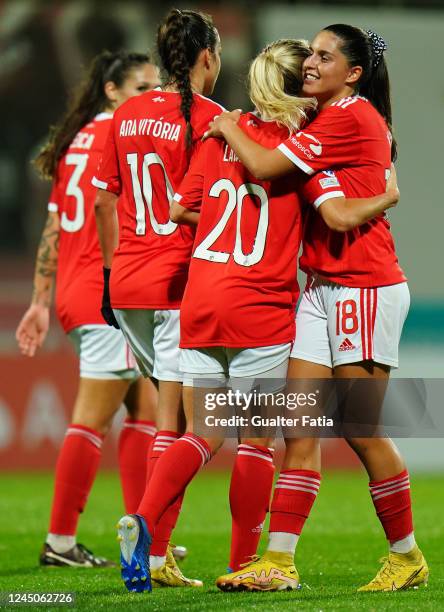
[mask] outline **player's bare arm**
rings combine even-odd
[[[260,145],[248,137],[242,129],[237,124],[241,110],[237,110],[229,112],[224,112],[214,118],[204,136],[206,138],[211,137],[224,138],[242,162],[255,177],[260,180],[272,180],[295,171],[295,165],[282,153],[277,148],[273,149],[269,149]]]
[[[182,206],[177,202],[173,200],[170,210],[170,219],[174,222],[178,224],[182,224],[195,226],[199,223],[200,213],[192,211]]]
[[[60,224],[59,214],[55,212],[49,212],[45,226],[42,234],[37,252],[31,304],[20,322],[16,331],[16,338],[22,354],[30,357],[34,356],[37,348],[41,347],[46,337],[49,327],[49,309],[51,304],[54,281],[58,263]]]
[[[118,244],[118,229],[117,206],[117,201],[118,197],[114,194],[102,189],[98,189],[95,204],[95,215],[99,239],[105,268],[111,268],[113,254]]]
[[[396,170],[392,163],[390,176],[388,180],[385,193],[369,198],[331,198],[325,201],[319,206],[318,211],[329,228],[335,231],[344,232],[348,231],[364,223],[381,214],[386,210],[397,205],[400,197],[399,187],[398,189]]]

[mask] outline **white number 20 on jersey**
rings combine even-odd
[[[66,196],[71,196],[75,198],[76,204],[76,211],[73,219],[69,219],[65,211],[61,214],[61,225],[62,229],[68,232],[77,232],[83,227],[85,220],[85,214],[84,195],[82,190],[79,185],[80,180],[86,168],[88,159],[88,154],[68,154],[65,159],[66,166],[75,166],[66,188]]]
[[[233,254],[234,261],[238,264],[247,267],[257,264],[262,258],[264,253],[269,219],[269,203],[266,191],[262,186],[250,183],[243,184],[237,189],[229,179],[219,179],[212,187],[209,193],[210,196],[217,197],[225,190],[228,194],[228,201],[225,209],[220,219],[204,240],[198,245],[194,252],[193,257],[226,264],[230,256],[229,252],[211,250],[211,247],[222,234],[232,214],[236,209],[236,233]],[[243,200],[247,195],[259,197],[260,209],[259,219],[252,251],[248,254],[244,253],[242,246],[241,225]]]

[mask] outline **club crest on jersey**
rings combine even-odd
[[[322,145],[320,141],[316,138],[310,134],[301,131],[297,133],[296,132],[296,136],[291,138],[291,142],[309,159],[314,159],[314,156],[320,156],[322,152]],[[303,143],[304,140],[309,142]]]

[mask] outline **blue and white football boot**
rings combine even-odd
[[[121,558],[121,575],[127,589],[131,592],[142,592],[146,591],[150,592],[152,588],[149,561],[149,552],[151,541],[151,537],[148,531],[145,520],[142,516],[135,514],[130,514],[122,517],[117,524],[118,534],[117,538],[120,544]]]

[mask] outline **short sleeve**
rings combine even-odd
[[[177,191],[174,196],[173,200],[182,206],[194,212],[199,212],[203,195],[204,178],[205,162],[208,150],[211,146],[212,140],[208,140],[197,147],[193,154],[189,168]]]
[[[48,212],[58,212],[62,206],[63,200],[63,196],[60,178],[60,170],[61,162],[59,161],[55,174],[55,176],[52,184],[51,191],[47,207]]]
[[[336,175],[333,171],[327,170],[318,173],[306,180],[301,187],[300,195],[310,204],[312,204],[316,209],[325,201],[330,198],[345,197],[342,187]]]
[[[303,172],[310,175],[322,170],[327,170],[333,167],[341,167],[355,163],[360,157],[360,146],[358,125],[353,113],[347,107],[337,106],[331,106],[321,112],[318,117],[303,130],[298,132],[279,145],[278,149]]]
[[[109,191],[117,195],[120,195],[122,188],[119,164],[114,134],[115,123],[113,118],[105,145],[100,165],[97,173],[92,180],[92,184],[98,188]]]

